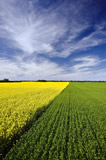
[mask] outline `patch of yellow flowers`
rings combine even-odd
[[[20,128],[24,127],[30,119],[34,116],[37,109],[47,105],[51,101],[70,83],[66,82],[22,82],[20,83],[0,83],[0,137],[4,139],[11,139],[15,133],[16,134],[20,129]]]

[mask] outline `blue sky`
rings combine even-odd
[[[8,78],[12,80],[35,80],[39,79],[58,80],[106,80],[106,0],[7,0],[0,0],[0,79]]]

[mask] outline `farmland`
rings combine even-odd
[[[48,160],[46,159],[53,160],[71,160],[75,159],[75,160],[79,159],[84,160],[105,160],[105,141],[106,117],[105,113],[106,109],[106,83],[92,82],[71,82],[68,86],[60,95],[55,98],[55,99],[42,115],[35,122],[28,131],[21,136],[19,140],[10,151],[5,158],[5,160]]]
[[[16,139],[27,129],[28,131],[28,127],[36,120],[36,115],[40,114],[41,111],[58,95],[68,84],[68,82],[64,83],[60,82],[45,82],[47,83],[39,82],[24,82],[20,83],[0,83],[0,156],[3,157],[6,153],[14,141]]]

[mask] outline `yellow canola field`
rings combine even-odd
[[[47,105],[51,101],[70,83],[66,82],[24,82],[18,83],[20,82],[16,83],[0,83],[0,137],[4,139],[10,139],[14,136],[13,135],[20,131],[21,128],[26,125],[29,120],[34,116],[37,109]]]

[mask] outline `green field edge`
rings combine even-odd
[[[30,121],[27,121],[26,125],[22,127],[20,131],[19,129],[19,134],[18,132],[15,134],[14,135],[11,140],[11,141],[8,142],[7,139],[4,139],[0,137],[0,143],[4,143],[4,147],[2,148],[0,148],[0,153],[1,151],[0,156],[0,160],[3,160],[11,149],[19,140],[22,135],[28,132],[33,125],[46,111],[53,102],[57,99],[60,94],[63,94],[61,93],[65,91],[64,90],[68,87],[70,83],[55,97],[55,98],[48,103],[48,105],[44,105],[40,108],[37,109],[34,115]]]

